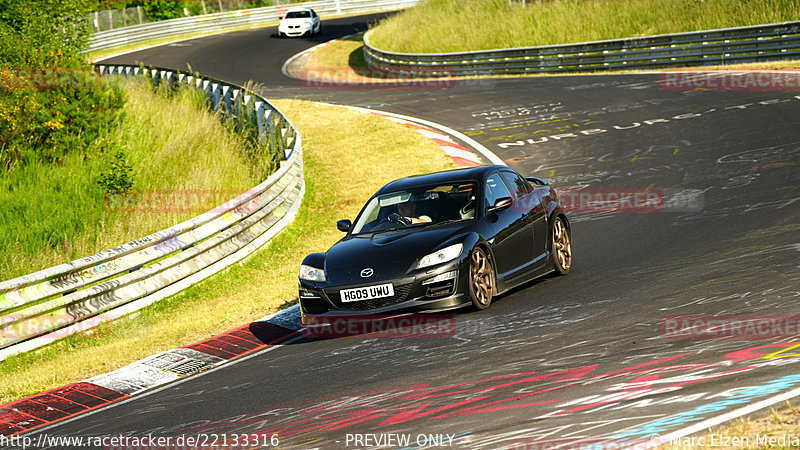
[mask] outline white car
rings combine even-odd
[[[319,34],[321,30],[321,20],[315,11],[310,8],[291,8],[286,12],[285,16],[281,18],[281,21],[278,27],[278,36],[281,37],[287,36],[291,37],[304,36],[310,36]]]

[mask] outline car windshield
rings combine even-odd
[[[310,11],[302,10],[304,11],[291,11],[287,12],[285,18],[289,19],[296,18],[310,18],[311,16]]]
[[[459,182],[446,184],[425,186],[383,194],[372,198],[363,209],[352,229],[351,234],[371,233],[413,227],[420,227],[448,222],[473,219],[475,215],[476,197],[476,190],[473,182]]]

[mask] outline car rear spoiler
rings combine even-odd
[[[547,186],[548,182],[540,178],[536,177],[526,177],[526,180],[534,184],[538,185]]]

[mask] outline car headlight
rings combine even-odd
[[[447,262],[455,259],[460,256],[463,250],[463,244],[459,243],[444,248],[435,252],[429,254],[420,259],[417,268],[422,268]]]
[[[303,280],[312,281],[322,282],[326,281],[326,278],[324,270],[316,268],[306,265],[301,265],[299,272],[299,278]]]

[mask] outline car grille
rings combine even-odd
[[[340,310],[359,311],[369,310],[383,307],[403,302],[407,298],[412,287],[412,283],[396,286],[394,288],[394,296],[368,300],[342,303],[338,292],[336,293],[325,293],[329,300]]]

